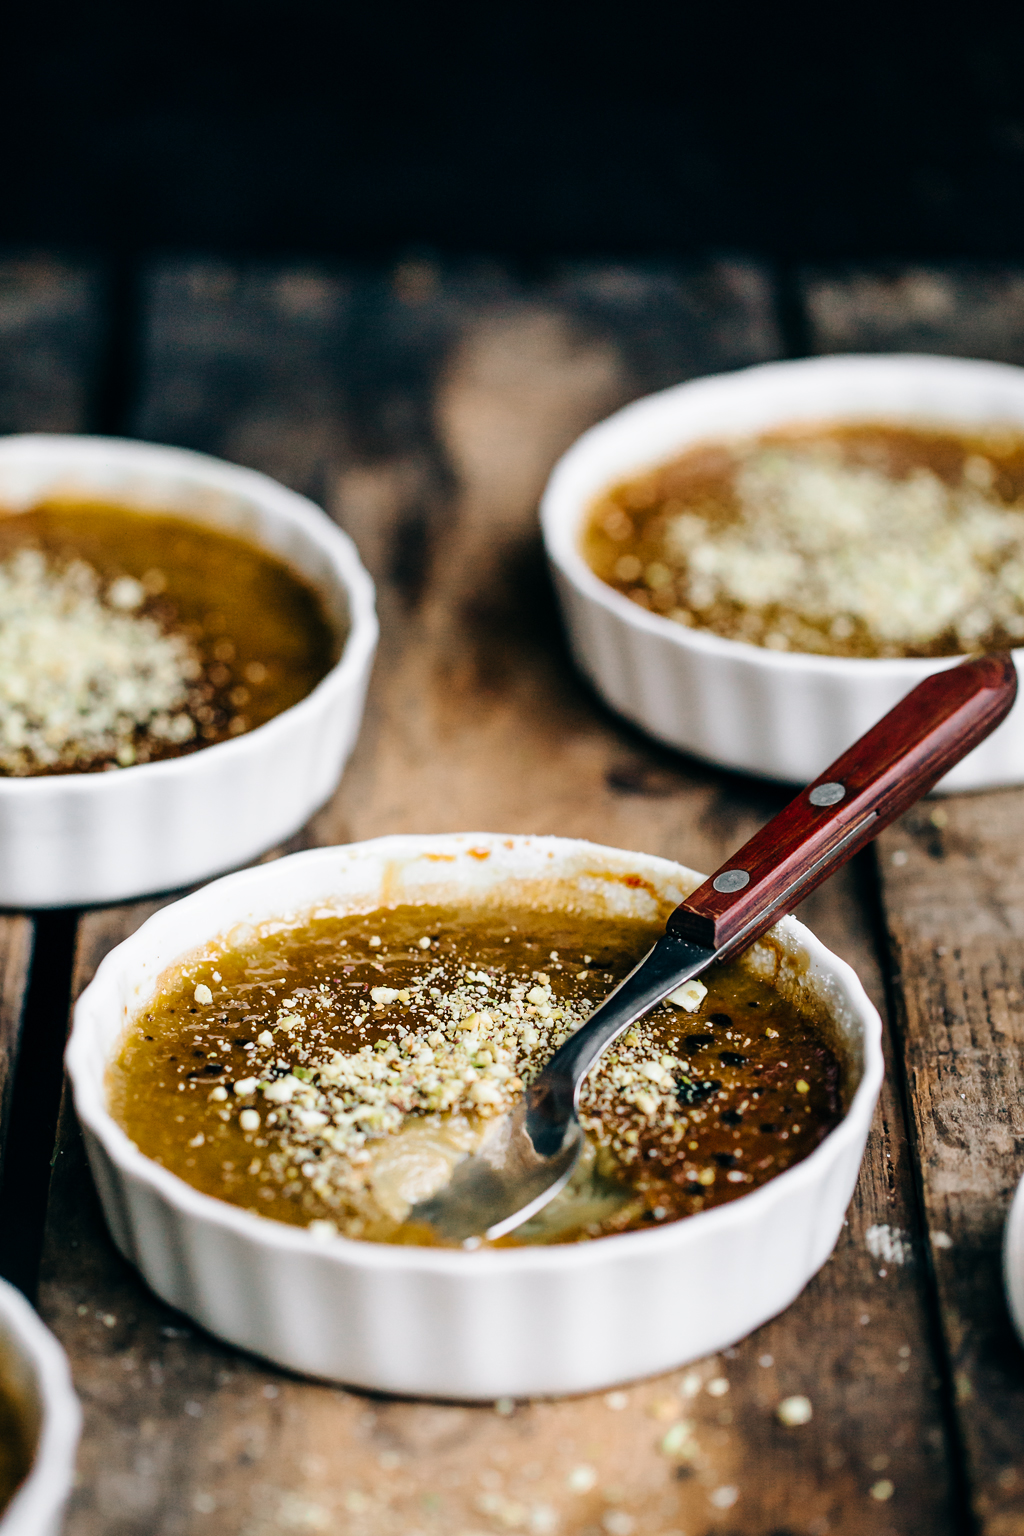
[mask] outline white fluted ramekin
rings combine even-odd
[[[255,924],[328,904],[342,910],[408,902],[430,903],[543,893],[577,901],[596,913],[664,914],[704,878],[663,859],[564,839],[454,834],[394,837],[300,854],[227,877],[161,911],[107,957],[78,1003],[66,1060],[92,1167],[115,1243],[161,1297],[216,1335],[298,1372],[389,1392],[470,1400],[582,1392],[655,1373],[728,1345],[788,1305],[831,1253],[853,1190],[883,1070],[878,1016],[853,972],[792,918],[774,930],[787,958],[781,986],[809,1001],[828,1022],[849,1070],[849,1103],[843,1120],[805,1160],[735,1202],[662,1227],[570,1245],[467,1252],[316,1238],[304,1229],[275,1222],[198,1192],[139,1152],[106,1110],[105,1073],[130,1017],[148,1001],[164,968],[240,922]],[[770,967],[771,948],[755,952]]]
[[[0,906],[26,908],[103,903],[185,885],[245,862],[295,832],[332,792],[357,736],[377,635],[373,586],[350,539],[316,506],[266,476],[201,454],[124,440],[39,434],[0,439],[0,512],[26,510],[50,494],[105,499],[145,512],[174,513],[246,538],[285,561],[317,590],[330,623],[348,633],[339,661],[306,698],[250,733],[182,757],[103,773],[0,779]]]
[[[64,1506],[73,1485],[81,1416],[64,1351],[14,1286],[0,1280],[0,1377],[22,1410],[35,1449],[30,1471],[0,1520],[0,1536],[58,1536]]]
[[[664,743],[730,768],[788,782],[807,782],[823,770],[924,677],[956,663],[956,659],[855,659],[773,651],[683,626],[641,607],[597,577],[580,552],[580,539],[591,503],[609,485],[671,459],[703,439],[754,435],[789,423],[860,419],[970,426],[1009,424],[1024,429],[1024,369],[1003,364],[924,356],[839,356],[771,364],[689,382],[634,402],[584,434],[557,463],[544,494],[541,513],[545,541],[576,661],[611,707]],[[948,792],[1024,782],[1024,692],[1005,723],[946,776],[940,787]]]
[[[1024,1342],[1024,1179],[1022,1179],[1015,1192],[1005,1223],[1003,1245],[1003,1270],[1004,1282],[1010,1314],[1019,1338]]]

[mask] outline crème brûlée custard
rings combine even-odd
[[[29,1427],[25,1409],[7,1383],[0,1379],[0,1516],[7,1507],[30,1470],[34,1454],[33,1435]]]
[[[611,487],[592,504],[582,537],[582,553],[597,575],[639,605],[681,625],[775,650],[849,657],[941,657],[1011,647],[1024,641],[1024,432],[1014,428],[984,430],[865,421],[788,426],[758,437],[699,441],[673,460]]]
[[[179,757],[250,732],[303,699],[330,670],[345,638],[335,632],[311,586],[274,555],[231,533],[179,516],[98,503],[51,501],[21,512],[0,513],[0,776],[21,777],[111,770]]]
[[[316,1235],[427,1245],[438,1240],[415,1216],[415,1204],[443,1188],[460,1158],[477,1149],[558,1047],[650,947],[664,922],[529,901],[469,901],[445,905],[397,905],[352,912],[317,909],[259,926],[241,924],[168,969],[126,1032],[106,1074],[109,1111],[141,1152],[197,1189],[263,1216],[311,1228]],[[584,1085],[580,1107],[587,1149],[567,1190],[499,1245],[579,1241],[668,1223],[740,1197],[807,1156],[840,1120],[847,1104],[849,1071],[824,1010],[808,1012],[771,983],[772,939],[759,946],[762,964],[728,963],[685,986],[609,1048]]]

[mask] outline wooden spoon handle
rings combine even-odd
[[[747,946],[927,791],[1006,717],[1017,692],[1017,676],[1012,657],[1006,652],[982,656],[927,677],[673,912],[667,930],[696,943],[732,954]]]

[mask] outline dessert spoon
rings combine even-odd
[[[558,1049],[512,1111],[491,1126],[479,1151],[457,1163],[449,1182],[427,1200],[412,1205],[408,1221],[428,1224],[442,1241],[474,1244],[509,1233],[553,1200],[571,1177],[585,1140],[577,1109],[581,1085],[608,1045],[682,985],[716,962],[734,958],[919,798],[1003,720],[1014,702],[1018,682],[1012,656],[1002,651],[973,659],[927,677],[672,912],[663,934],[637,966]]]

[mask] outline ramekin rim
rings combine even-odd
[[[25,1298],[9,1283],[0,1281],[0,1325],[6,1325],[11,1335],[24,1350],[34,1372],[41,1406],[41,1420],[39,1436],[30,1470],[0,1518],[0,1536],[32,1536],[64,1503],[73,1485],[75,1458],[81,1427],[81,1408],[72,1384],[69,1364],[63,1348]]]
[[[98,458],[107,447],[129,450],[140,458],[190,466],[227,485],[250,486],[249,495],[263,510],[301,529],[329,560],[332,577],[348,600],[349,628],[337,660],[306,696],[244,735],[174,758],[122,768],[113,773],[0,776],[0,795],[22,798],[56,796],[106,798],[117,793],[117,784],[136,782],[139,774],[145,774],[148,782],[184,774],[196,775],[214,751],[220,766],[229,752],[237,759],[272,744],[276,737],[302,725],[308,715],[321,713],[338,692],[346,692],[359,679],[380,640],[373,579],[364,566],[354,541],[327,513],[308,498],[261,472],[196,450],[102,435],[26,433],[0,437],[0,460],[20,446],[73,445]]]
[[[474,1274],[585,1267],[610,1260],[628,1243],[630,1252],[643,1243],[653,1250],[696,1242],[703,1232],[719,1230],[753,1218],[804,1184],[816,1184],[824,1170],[841,1158],[848,1144],[866,1135],[884,1075],[881,1019],[854,970],[793,916],[782,919],[789,933],[837,982],[860,1027],[864,1050],[861,1078],[840,1123],[807,1156],[761,1186],[728,1203],[652,1230],[611,1234],[588,1243],[540,1245],[471,1252],[370,1242],[338,1235],[318,1240],[305,1228],[267,1218],[200,1191],[141,1153],[109,1112],[101,1089],[95,1101],[85,1065],[79,1070],[78,1053],[83,1052],[91,992],[115,973],[114,958],[181,904],[225,883],[270,882],[282,866],[319,862],[356,851],[448,843],[555,843],[561,848],[628,855],[698,878],[696,871],[661,856],[595,844],[588,840],[544,835],[463,832],[431,834],[392,834],[356,843],[305,850],[269,864],[235,871],[164,907],[106,956],[77,1002],[65,1059],[78,1117],[122,1174],[147,1185],[157,1196],[192,1219],[228,1230],[261,1246],[360,1267],[466,1275],[466,1262],[474,1264]]]

